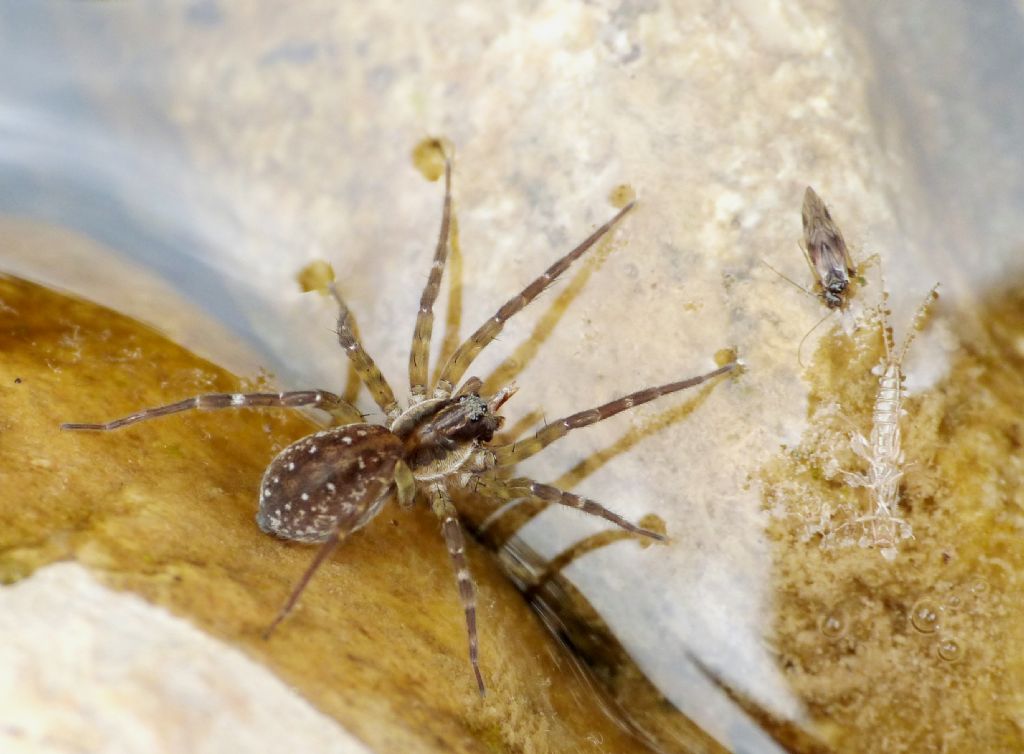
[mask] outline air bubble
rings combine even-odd
[[[823,616],[819,623],[819,629],[824,636],[830,639],[837,639],[844,635],[848,627],[846,617],[840,608],[836,608]]]
[[[922,600],[917,603],[912,609],[911,614],[911,621],[915,629],[922,633],[932,633],[938,628],[939,622],[939,614],[937,609],[930,601]]]
[[[939,643],[937,647],[937,653],[941,659],[950,662],[958,661],[963,655],[963,648],[954,638],[945,637]]]

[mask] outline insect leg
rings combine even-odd
[[[105,423],[98,424],[82,423],[65,423],[61,425],[61,430],[84,430],[107,431],[146,420],[194,409],[202,410],[245,407],[295,407],[314,406],[325,410],[344,423],[357,423],[363,420],[356,409],[338,396],[325,391],[315,390],[275,393],[224,393],[199,395],[174,403],[142,410],[127,416]]]
[[[700,384],[712,378],[725,373],[736,367],[736,362],[732,362],[705,374],[660,386],[644,389],[591,409],[579,412],[549,424],[536,433],[533,437],[521,442],[513,443],[492,449],[497,466],[508,466],[519,462],[535,454],[552,443],[565,436],[570,430],[588,426],[603,420],[623,411],[645,403],[665,395]]]
[[[659,533],[637,526],[595,501],[525,477],[506,480],[500,480],[492,478],[485,478],[480,481],[480,487],[502,499],[509,500],[524,497],[533,497],[544,501],[578,509],[584,512],[610,521],[628,532],[648,537],[657,541],[665,541],[666,537]]]
[[[308,585],[313,575],[341,543],[340,529],[335,529],[321,545],[314,559],[305,571],[274,619],[263,633],[263,638],[268,639],[276,628],[293,609],[302,593]]]
[[[445,154],[445,192],[440,230],[434,257],[429,276],[421,297],[410,351],[409,370],[410,390],[414,399],[419,400],[425,398],[429,363],[431,338],[434,319],[433,308],[438,295],[449,248],[449,236],[451,209],[451,161],[441,142],[437,141],[434,145]]]
[[[567,268],[600,240],[636,203],[630,203],[575,248],[552,265],[518,294],[509,300],[489,319],[455,350],[442,369],[434,397],[448,397],[474,359],[501,331],[505,323],[532,301],[562,274]]]
[[[465,548],[464,538],[456,509],[443,485],[435,483],[429,487],[428,492],[433,512],[442,521],[442,529],[448,550],[456,575],[460,599],[464,608],[468,639],[470,660],[481,696],[485,694],[485,687],[479,667],[478,656],[478,641],[476,621],[476,600],[474,583],[468,568],[464,552]]]
[[[328,285],[329,290],[339,306],[339,313],[337,323],[337,332],[339,343],[345,351],[360,377],[370,392],[378,406],[382,409],[389,419],[394,419],[400,413],[400,409],[390,386],[372,358],[367,354],[351,326],[349,310],[335,284],[332,280]]]

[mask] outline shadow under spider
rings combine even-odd
[[[554,659],[560,666],[564,660],[593,693],[590,700],[652,752],[687,751],[725,754],[725,750],[689,717],[675,706],[648,678],[593,605],[563,573],[564,568],[584,555],[621,539],[634,537],[626,532],[604,531],[581,540],[547,562],[519,537],[513,536],[498,550],[497,559],[504,573],[524,596],[549,632],[566,651]],[[645,527],[652,522],[644,519]]]

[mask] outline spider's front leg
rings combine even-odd
[[[61,430],[77,430],[108,431],[143,421],[189,410],[206,410],[249,407],[293,408],[310,406],[320,408],[331,414],[339,424],[361,423],[362,417],[354,407],[335,394],[319,390],[306,390],[275,393],[220,393],[199,395],[166,405],[146,409],[106,423],[65,423],[60,426]]]
[[[478,488],[502,500],[513,500],[521,498],[534,498],[580,510],[611,522],[628,532],[660,541],[668,540],[664,535],[638,526],[603,506],[595,501],[525,477],[503,480],[485,476],[477,479]]]
[[[429,356],[434,319],[433,308],[439,293],[449,247],[449,234],[451,222],[451,159],[445,146],[440,140],[435,140],[429,145],[440,152],[444,159],[444,174],[445,190],[440,231],[430,272],[422,293],[410,351],[409,366],[410,391],[414,401],[422,401],[426,396],[429,362]]]
[[[494,457],[497,466],[508,466],[516,464],[539,452],[549,445],[565,436],[569,431],[589,426],[622,412],[653,400],[659,397],[698,385],[737,367],[737,362],[732,362],[704,374],[659,386],[644,389],[588,410],[581,411],[547,425],[527,440],[493,448]]]
[[[620,210],[614,217],[596,230],[575,248],[557,261],[519,293],[504,304],[482,325],[457,348],[443,367],[434,392],[435,397],[448,398],[477,355],[500,334],[506,322],[530,303],[591,248],[606,234],[635,206],[635,202],[631,202]]]
[[[328,283],[328,289],[338,305],[337,334],[339,343],[345,352],[360,378],[389,420],[395,419],[401,412],[399,405],[389,384],[374,361],[364,349],[352,326],[350,311],[333,280]]]

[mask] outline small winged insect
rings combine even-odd
[[[878,546],[888,559],[895,557],[898,541],[912,537],[910,525],[899,515],[899,484],[902,477],[904,456],[901,446],[901,420],[904,376],[902,369],[903,360],[930,307],[938,296],[938,284],[929,291],[919,307],[901,347],[896,351],[891,329],[885,323],[885,301],[882,305],[882,325],[885,357],[872,414],[872,426],[869,438],[856,433],[851,440],[851,446],[855,453],[867,463],[867,473],[842,472],[850,485],[867,488],[871,496],[874,510],[852,522],[863,528],[861,546]]]
[[[853,290],[853,283],[857,279],[857,271],[842,235],[825,204],[814,190],[808,186],[805,191],[802,207],[803,242],[801,248],[813,276],[815,292],[808,290],[768,265],[778,275],[806,293],[822,300],[830,310],[801,338],[798,348],[798,360],[803,363],[800,354],[807,339],[835,310],[846,310]]]
[[[365,423],[355,409],[336,395],[322,390],[270,393],[201,395],[160,407],[146,409],[105,424],[63,424],[65,430],[109,430],[188,409],[215,409],[235,407],[316,407],[329,411],[338,425],[297,440],[271,461],[261,481],[257,522],[264,531],[286,539],[320,544],[319,550],[268,629],[267,635],[288,615],[315,572],[346,537],[367,524],[393,495],[406,510],[423,500],[437,517],[453,564],[467,628],[470,660],[481,695],[485,689],[478,662],[475,587],[467,566],[463,533],[451,491],[469,489],[501,502],[531,498],[567,506],[610,521],[627,531],[659,541],[665,536],[637,526],[596,502],[526,477],[508,478],[507,469],[570,433],[665,395],[694,386],[734,369],[731,362],[705,374],[645,389],[552,422],[523,442],[491,445],[494,435],[504,422],[498,411],[516,390],[509,386],[482,397],[482,381],[474,376],[461,381],[476,356],[500,333],[505,323],[530,303],[615,226],[634,206],[628,205],[499,308],[449,356],[431,390],[427,374],[435,305],[448,252],[451,220],[451,159],[440,141],[428,141],[426,147],[436,150],[444,164],[445,188],[441,226],[430,272],[420,299],[409,359],[410,402],[403,409],[389,384],[354,332],[347,308],[332,279],[329,286],[340,308],[336,329],[339,343],[384,415],[384,426]]]
[[[845,308],[850,291],[851,277],[856,278],[856,270],[840,230],[833,220],[826,206],[814,190],[808,186],[805,191],[802,209],[802,219],[804,235],[804,253],[813,274],[821,298],[830,309]]]

